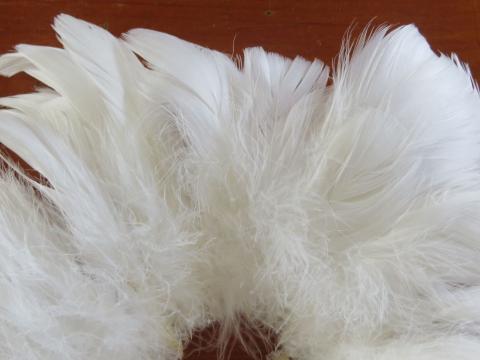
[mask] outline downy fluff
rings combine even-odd
[[[24,45],[0,57],[0,73],[8,77],[23,71],[46,85],[35,92],[0,99],[0,140],[42,175],[46,181],[35,181],[4,154],[11,167],[0,176],[0,359],[178,359],[193,331],[215,322],[222,324],[221,339],[240,333],[241,323],[270,329],[278,335],[277,355],[299,360],[477,360],[480,354],[480,96],[467,67],[456,58],[435,54],[413,25],[365,32],[355,43],[345,42],[332,71],[319,60],[287,59],[258,48],[246,49],[240,65],[225,55],[158,32],[142,29],[131,30],[118,39],[99,27],[62,14],[55,19],[54,28],[64,48]]]

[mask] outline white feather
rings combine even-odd
[[[287,59],[259,48],[245,49],[243,67],[225,55],[158,32],[136,28],[118,39],[103,29],[63,14],[53,25],[65,49],[24,45],[0,58],[0,73],[8,77],[24,71],[48,86],[33,93],[0,98],[0,140],[48,179],[48,184],[38,184],[17,168],[18,174],[4,173],[0,179],[0,357],[7,359],[176,359],[193,331],[217,320],[222,324],[221,342],[233,332],[248,347],[250,338],[242,336],[242,326],[267,327],[278,335],[277,355],[302,360],[477,359],[480,348],[480,220],[480,96],[469,71],[456,57],[436,56],[414,26],[363,32],[356,44],[344,43],[328,85],[329,69],[317,60]]]

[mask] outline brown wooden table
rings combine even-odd
[[[355,22],[358,30],[374,19],[373,24],[385,23],[394,25],[415,23],[428,39],[433,49],[446,53],[456,52],[464,62],[469,63],[475,77],[480,78],[480,0],[386,0],[354,1],[336,0],[320,1],[268,0],[260,1],[238,0],[203,0],[176,1],[172,0],[92,1],[0,1],[0,52],[10,51],[16,43],[58,45],[50,25],[53,17],[61,11],[101,25],[117,35],[133,27],[145,27],[170,33],[190,41],[228,53],[237,54],[245,47],[260,45],[271,51],[275,51],[287,56],[301,55],[310,59],[317,57],[329,64],[338,52],[342,38],[347,28]],[[11,79],[0,79],[0,96],[29,91],[34,83],[25,76],[18,76]],[[196,346],[188,347],[189,359],[216,359],[215,350],[192,352]],[[237,346],[232,346],[231,359],[245,359],[249,357]],[[216,338],[205,331],[193,341],[199,345],[201,337]]]

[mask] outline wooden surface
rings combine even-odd
[[[374,24],[384,23],[397,25],[414,22],[427,38],[433,49],[446,53],[456,52],[464,62],[469,63],[476,78],[480,78],[480,1],[472,0],[450,1],[446,0],[430,1],[425,0],[357,1],[323,1],[319,0],[303,1],[288,0],[284,1],[212,0],[200,1],[152,1],[148,0],[118,1],[0,1],[0,52],[10,51],[16,43],[56,45],[56,39],[49,25],[56,14],[64,12],[101,25],[117,35],[131,28],[143,27],[164,31],[194,42],[228,53],[239,53],[243,47],[260,45],[269,50],[288,56],[300,54],[310,59],[317,57],[329,64],[338,51],[343,34],[350,25],[356,23],[356,29],[360,29],[373,19]],[[23,75],[9,79],[0,79],[0,95],[29,91],[33,83]],[[188,347],[189,359],[215,359],[215,350],[194,352],[195,344]],[[245,359],[249,357],[237,347],[233,347],[231,359]],[[193,342],[198,344],[202,336],[209,338],[216,336],[203,332]]]
[[[238,53],[244,47],[259,45],[290,57],[299,54],[311,59],[317,57],[329,64],[338,51],[342,37],[348,27],[354,23],[359,30],[369,21],[373,19],[374,24],[384,23],[395,24],[415,23],[430,42],[433,49],[448,53],[455,52],[465,61],[471,65],[474,75],[480,78],[480,0],[439,0],[435,1],[417,0],[323,1],[319,0],[303,1],[287,0],[283,1],[213,0],[176,1],[172,0],[76,1],[0,1],[0,52],[10,51],[16,43],[57,44],[50,26],[53,17],[61,11],[104,26],[117,35],[133,27],[145,27],[167,32],[197,43],[229,53]],[[22,78],[11,80],[0,80],[0,96],[29,89],[29,84]]]

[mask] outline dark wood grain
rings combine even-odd
[[[448,53],[455,52],[470,65],[475,76],[480,76],[480,12],[480,5],[478,0],[439,1],[415,0],[326,1],[316,0],[307,1],[277,0],[264,1],[232,0],[155,1],[147,0],[119,1],[0,1],[0,52],[10,51],[17,43],[29,43],[51,45],[57,44],[55,36],[50,26],[53,17],[62,11],[104,26],[116,35],[135,27],[145,27],[167,32],[194,42],[229,53],[237,53],[245,47],[260,45],[267,49],[287,56],[302,55],[310,59],[317,57],[329,64],[338,51],[342,38],[347,28],[355,22],[359,30],[372,19],[374,24],[397,24],[415,23],[430,42],[433,49]],[[23,77],[0,81],[0,96],[28,90],[32,84]]]
[[[231,54],[238,54],[242,48],[259,45],[287,56],[302,55],[308,59],[319,58],[329,64],[338,51],[343,36],[348,27],[355,23],[356,29],[360,29],[373,19],[373,24],[387,23],[395,25],[415,23],[427,38],[433,49],[446,53],[456,52],[464,62],[469,63],[475,77],[480,77],[480,3],[475,0],[450,1],[446,0],[430,1],[425,0],[315,1],[272,0],[268,1],[229,0],[167,1],[136,0],[130,1],[0,1],[0,52],[10,51],[16,43],[58,45],[50,25],[53,17],[60,12],[68,13],[103,26],[116,35],[135,27],[145,27],[170,33],[190,41]],[[0,96],[29,91],[34,83],[25,76],[17,76],[11,79],[0,79]],[[187,352],[189,359],[216,359],[215,349],[194,351],[202,338],[215,338],[215,331],[210,330],[196,335]],[[233,359],[244,359],[248,356],[235,345],[231,353]],[[259,346],[264,354],[268,352],[265,347]]]

